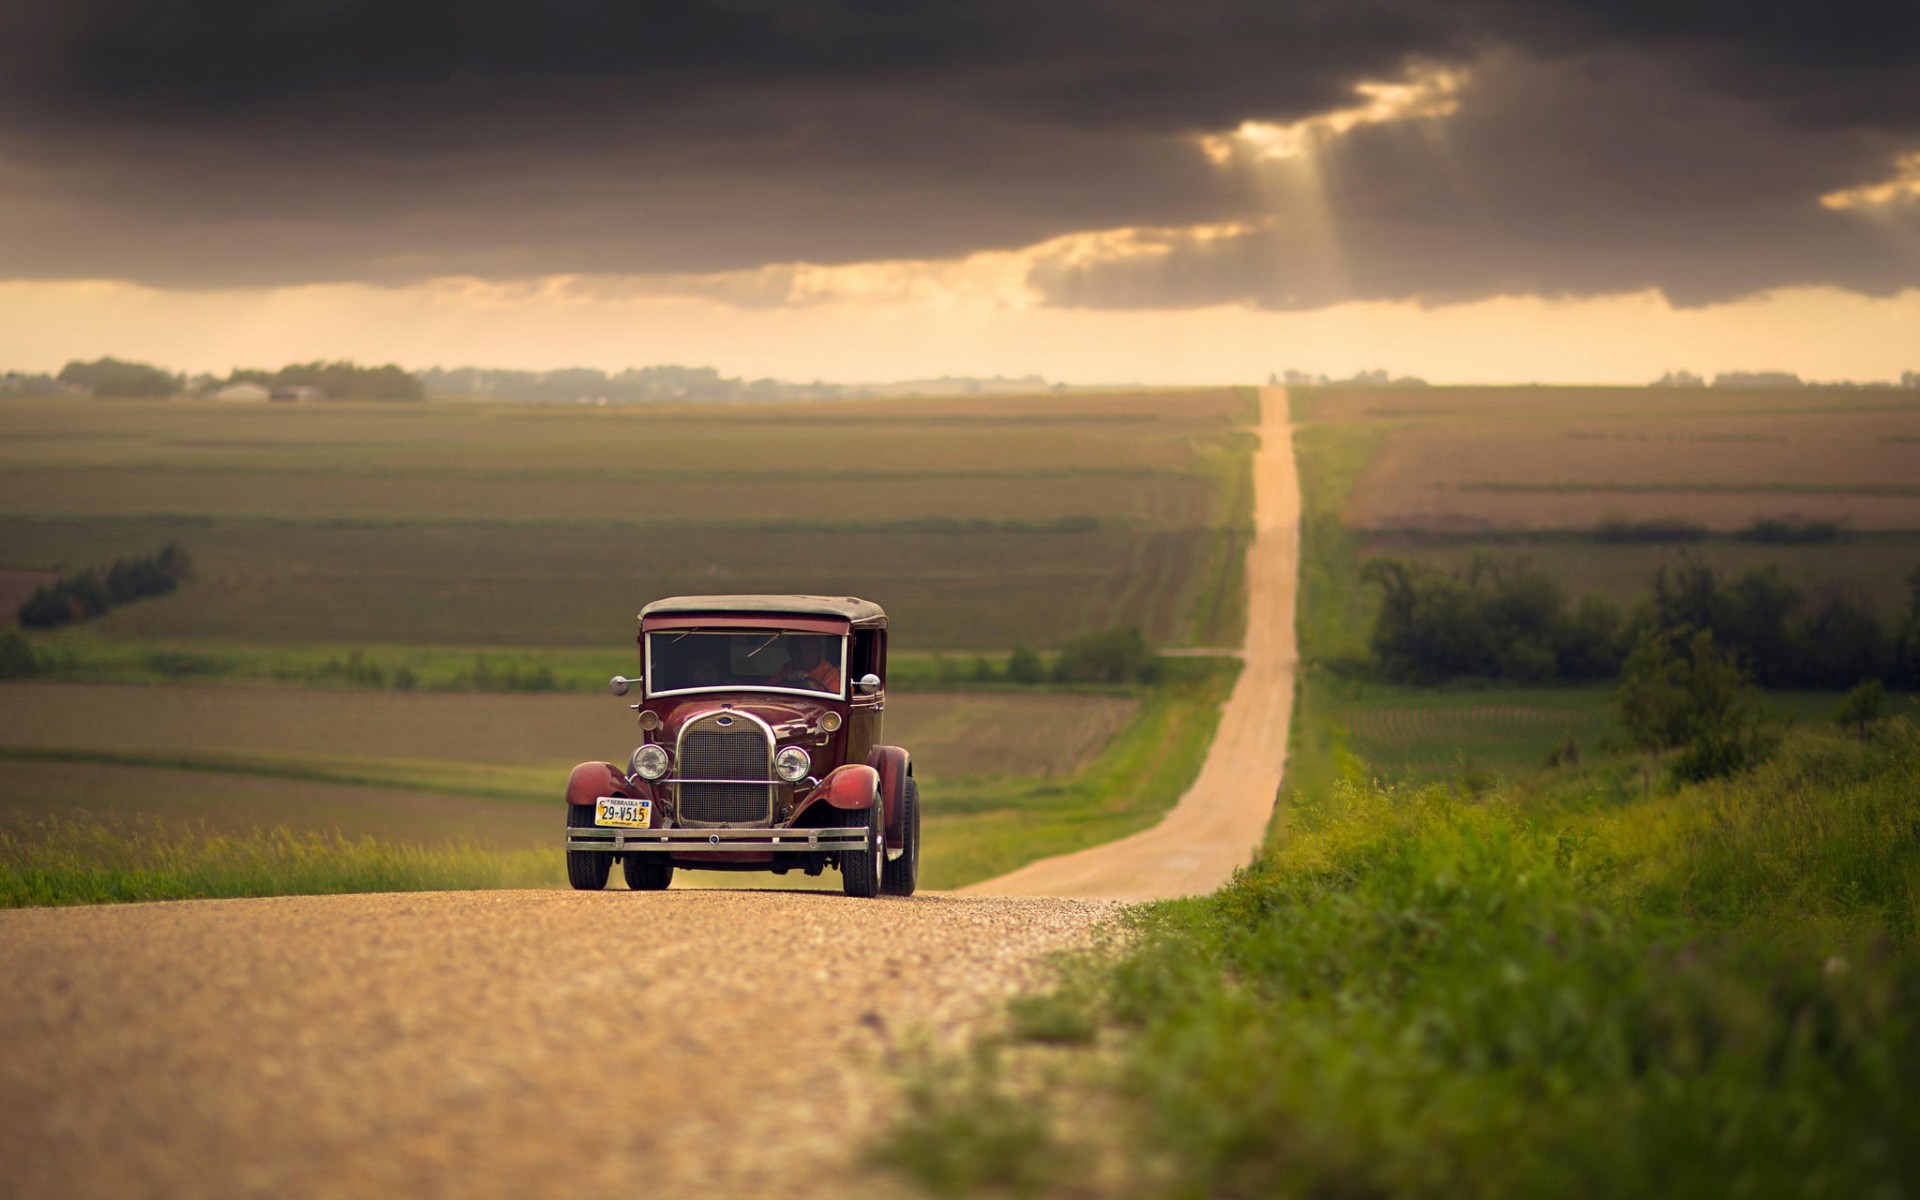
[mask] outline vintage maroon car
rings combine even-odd
[[[667,888],[676,869],[821,873],[829,865],[838,869],[848,896],[911,895],[917,885],[920,827],[917,785],[907,751],[882,743],[888,620],[879,605],[852,597],[741,595],[676,597],[650,603],[639,613],[641,677],[612,679],[615,696],[638,688],[641,740],[623,769],[607,762],[576,766],[567,786],[566,861],[575,889],[602,890],[617,861],[631,889]]]

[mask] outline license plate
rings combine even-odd
[[[596,813],[595,824],[599,826],[645,828],[650,826],[652,800],[611,797],[599,797],[596,801]]]

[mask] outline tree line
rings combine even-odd
[[[275,371],[235,368],[226,380],[209,383],[204,390],[211,391],[241,383],[253,383],[271,389],[313,388],[329,399],[376,401],[422,401],[427,394],[420,380],[397,365],[360,366],[351,361],[343,360],[334,362],[317,361],[301,364],[291,364]]]
[[[1703,632],[1760,685],[1770,687],[1845,688],[1873,679],[1895,687],[1920,687],[1920,569],[1909,576],[1910,595],[1905,611],[1888,617],[1870,600],[1842,592],[1814,597],[1773,564],[1726,576],[1691,554],[1656,570],[1649,593],[1629,608],[1595,592],[1572,601],[1560,580],[1522,560],[1477,556],[1462,573],[1446,574],[1414,562],[1382,558],[1366,563],[1362,577],[1383,589],[1383,601],[1369,640],[1373,665],[1387,680],[1430,685],[1465,676],[1525,683],[1606,680],[1618,677],[1631,654],[1650,634],[1671,638]]]
[[[179,393],[185,385],[182,377],[152,365],[104,357],[92,362],[71,361],[65,365],[56,377],[58,384],[94,395],[114,397],[165,397]]]
[[[59,578],[55,583],[38,587],[16,614],[21,625],[32,628],[51,628],[103,615],[113,607],[140,599],[171,593],[193,573],[189,554],[179,545],[171,543],[152,555],[118,558],[107,569],[89,568]]]
[[[10,372],[0,377],[0,394],[32,396],[72,392],[107,398],[161,398],[187,394],[206,397],[234,384],[251,383],[273,390],[311,387],[330,399],[378,401],[420,401],[427,396],[421,380],[397,365],[361,366],[349,360],[290,364],[276,370],[235,368],[223,379],[206,373],[189,377],[149,364],[104,357],[94,361],[69,361],[55,377]]]

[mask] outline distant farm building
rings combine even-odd
[[[221,401],[240,402],[264,402],[270,399],[272,394],[268,388],[257,383],[242,382],[229,385],[214,393],[214,399]]]
[[[276,387],[272,390],[271,400],[283,402],[306,402],[326,400],[326,392],[318,387],[294,385]]]

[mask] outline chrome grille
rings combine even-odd
[[[764,728],[745,716],[723,714],[699,719],[685,730],[680,738],[678,801],[680,819],[694,822],[770,822],[772,806],[771,743]],[[732,782],[702,784],[701,779],[738,781],[769,780],[767,784]],[[731,720],[731,726],[720,725],[721,720]]]

